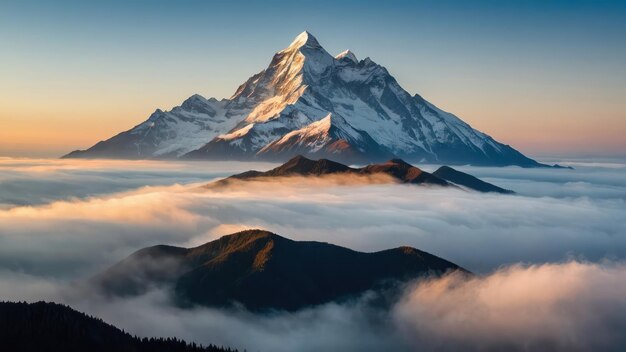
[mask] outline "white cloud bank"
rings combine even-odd
[[[626,348],[626,337],[623,333],[626,329],[626,267],[622,264],[609,263],[599,264],[569,262],[562,264],[550,264],[527,266],[516,265],[504,268],[484,277],[468,278],[452,275],[439,279],[422,282],[408,292],[404,300],[395,307],[394,315],[404,335],[415,345],[427,350],[450,351],[460,350],[471,351],[618,351]]]
[[[448,259],[473,271],[487,272],[501,265],[520,262],[541,263],[576,258],[594,261],[626,257],[626,198],[598,196],[594,185],[582,196],[560,198],[471,193],[447,189],[385,184],[344,186],[333,184],[325,186],[313,181],[274,184],[248,183],[223,190],[199,190],[199,184],[145,187],[129,191],[55,201],[39,205],[14,206],[0,210],[0,267],[67,275],[90,274],[124,257],[139,248],[160,243],[190,246],[200,244],[242,228],[262,228],[296,239],[327,241],[359,250],[372,251],[405,245],[413,246]],[[623,187],[614,182],[614,171],[626,175],[626,170],[609,169],[605,183],[597,187]],[[550,170],[517,170],[518,172],[543,173]],[[529,188],[537,181],[524,181]]]

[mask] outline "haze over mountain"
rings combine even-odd
[[[402,247],[371,253],[364,253],[322,242],[294,241],[264,230],[250,230],[232,234],[191,249],[162,245],[145,248],[136,252],[93,279],[95,284],[106,292],[116,295],[129,295],[141,293],[153,285],[173,285],[176,300],[183,305],[197,304],[206,306],[223,307],[239,304],[252,311],[277,310],[292,311],[329,302],[353,298],[366,291],[384,287],[386,283],[401,282],[429,275],[440,275],[448,271],[465,270],[450,262],[412,247]]]
[[[238,88],[232,98],[219,100],[194,95],[170,111],[157,110],[144,122],[84,151],[75,151],[65,156],[75,158],[189,158],[219,160],[266,160],[283,161],[298,154],[316,158],[330,158],[348,163],[366,163],[398,158],[414,161],[450,164],[542,166],[514,149],[473,128],[457,117],[438,108],[417,94],[413,95],[404,90],[385,68],[368,58],[360,60],[349,50],[334,57],[324,49],[313,35],[304,31],[286,48],[276,53],[266,69],[254,75]]]
[[[428,173],[400,159],[392,159],[383,163],[367,165],[361,168],[355,168],[327,159],[311,160],[299,154],[278,167],[264,172],[252,170],[237,174],[208,185],[207,187],[226,185],[237,180],[265,180],[279,177],[302,176],[306,177],[331,175],[342,176],[366,176],[387,175],[392,180],[399,183],[444,186],[444,187],[458,185],[471,190],[482,192],[492,192],[509,194],[513,192],[483,181],[471,175],[459,171],[447,166],[442,166],[434,173]]]

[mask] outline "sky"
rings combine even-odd
[[[386,67],[407,91],[419,94],[446,111],[450,111],[477,128],[531,156],[552,155],[587,156],[622,156],[626,154],[626,43],[626,2],[610,1],[294,1],[167,1],[161,0],[63,1],[1,0],[0,11],[0,156],[56,157],[75,149],[82,149],[142,122],[157,108],[170,109],[194,93],[217,98],[229,97],[247,78],[266,67],[274,53],[287,46],[301,31],[309,30],[332,55],[349,48],[361,59],[367,56]]]

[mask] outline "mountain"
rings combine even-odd
[[[511,190],[505,189],[479,179],[471,175],[454,169],[448,166],[442,166],[433,173],[433,175],[440,178],[460,186],[482,192],[492,192],[506,194],[514,194],[515,192]]]
[[[240,86],[231,98],[222,100],[208,99],[195,95],[170,111],[157,110],[143,123],[83,151],[75,151],[65,156],[72,158],[187,158],[221,160],[263,160],[284,161],[299,153],[314,158],[328,158],[348,163],[366,163],[398,158],[412,161],[436,163],[534,167],[543,166],[512,148],[475,129],[457,117],[440,109],[417,94],[412,95],[402,88],[386,68],[367,58],[360,60],[349,50],[334,57],[325,50],[313,35],[304,31],[286,48],[276,53],[267,68],[253,76]]]
[[[280,166],[265,172],[252,170],[237,174],[208,185],[206,187],[225,185],[234,180],[251,180],[275,177],[305,176],[340,175],[371,175],[386,174],[399,183],[422,184],[442,186],[458,185],[468,189],[480,192],[493,192],[513,195],[513,191],[504,189],[481,180],[469,174],[458,171],[448,166],[443,166],[431,174],[411,165],[400,159],[392,159],[384,163],[372,164],[359,168],[355,168],[336,162],[327,159],[311,160],[299,154]]]
[[[117,295],[134,294],[147,290],[151,285],[172,284],[176,300],[183,305],[189,304],[222,307],[240,304],[251,311],[282,310],[292,311],[306,307],[349,298],[391,282],[408,280],[427,275],[439,275],[451,270],[465,270],[450,262],[414,248],[403,247],[371,253],[359,252],[327,243],[316,242],[294,241],[266,231],[258,230],[249,230],[226,236],[197,247],[188,249],[163,245],[145,248],[136,252],[93,279],[95,284],[106,292]]]
[[[74,310],[70,307],[54,303],[40,302],[33,303],[11,302],[0,302],[0,347],[3,351],[22,352],[56,351],[75,352],[91,351],[96,352],[108,352],[112,351],[125,352],[215,352],[237,351],[211,345],[205,347],[172,338],[138,338],[100,320]]]

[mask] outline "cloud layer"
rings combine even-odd
[[[470,168],[464,170],[504,187],[516,190],[520,195],[481,194],[448,189],[382,184],[377,180],[362,180],[356,184],[300,179],[277,182],[247,182],[216,190],[199,187],[213,178],[253,168],[268,169],[270,165],[140,162],[129,167],[127,162],[33,161],[6,159],[0,161],[0,270],[0,298],[26,300],[46,299],[65,302],[140,335],[173,335],[195,341],[226,344],[251,350],[416,350],[457,350],[461,345],[466,350],[618,350],[626,345],[619,332],[626,328],[626,270],[622,264],[626,254],[626,168],[622,164],[577,166],[576,170],[545,170]],[[210,309],[180,310],[170,305],[166,291],[152,291],[140,297],[111,300],[76,289],[67,290],[68,283],[84,280],[140,248],[160,243],[194,246],[245,228],[264,228],[294,239],[325,241],[369,252],[408,244],[452,261],[480,275],[472,279],[455,276],[415,284],[407,288],[405,296],[390,312],[370,307],[367,296],[345,305],[332,304],[296,313],[255,316],[248,313]]]
[[[297,239],[326,241],[360,250],[371,251],[404,245],[414,246],[453,261],[473,271],[487,272],[501,265],[522,262],[548,262],[576,258],[594,261],[626,257],[626,225],[621,219],[626,218],[625,197],[604,197],[605,189],[612,187],[623,191],[623,178],[616,178],[616,172],[626,177],[626,169],[562,170],[529,170],[514,168],[516,180],[527,174],[529,179],[518,190],[545,184],[535,179],[550,172],[562,179],[550,185],[564,193],[582,175],[593,174],[596,179],[567,197],[510,196],[464,192],[457,190],[385,184],[357,185],[324,184],[316,180],[299,180],[272,184],[249,182],[226,189],[201,189],[196,175],[184,185],[140,187],[119,193],[116,187],[103,190],[104,194],[75,196],[40,204],[41,195],[37,194],[24,205],[13,205],[0,211],[0,265],[17,270],[45,272],[49,274],[71,276],[92,273],[124,257],[139,248],[160,243],[190,246],[197,245],[243,228],[263,228]],[[93,183],[92,174],[122,182],[125,171],[118,165],[113,173],[108,167],[86,165],[68,177],[80,185],[84,174],[88,174],[85,184]],[[56,175],[59,169],[48,166],[53,170],[41,170],[23,177],[41,185]],[[154,184],[167,183],[173,176],[169,166],[160,171],[152,164]],[[126,189],[136,184],[137,180],[130,176]],[[209,180],[215,173],[205,170]],[[498,170],[502,174],[510,173],[509,169]]]

